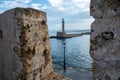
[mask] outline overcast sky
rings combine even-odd
[[[26,8],[30,7],[40,10],[47,12],[47,16],[48,22],[47,21],[49,29],[50,30],[61,30],[61,21],[63,17],[65,20],[65,26],[66,30],[75,30],[86,29],[90,29],[90,26],[94,19],[93,18],[89,16],[89,8],[90,0],[0,0],[0,13],[4,12],[6,10],[17,7],[21,7]]]

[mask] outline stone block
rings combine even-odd
[[[0,80],[66,80],[65,78],[58,75],[53,72],[52,66],[52,62],[50,54],[50,47],[49,40],[47,23],[46,14],[45,12],[37,10],[30,8],[15,8],[10,10],[9,10],[1,14],[0,15]],[[52,76],[56,75],[56,78]],[[52,74],[52,75],[49,74],[53,73]],[[51,79],[48,79],[49,78]]]

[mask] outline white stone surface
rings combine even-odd
[[[93,64],[93,70],[94,80],[120,80],[120,49],[119,50],[120,46],[120,12],[119,6],[120,8],[120,1],[118,0],[91,0],[91,7],[92,5],[91,12],[91,17],[92,15],[95,19],[91,26],[91,35],[90,39],[91,41],[90,54],[94,61]],[[94,7],[94,11],[93,9]]]

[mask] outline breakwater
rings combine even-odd
[[[90,35],[90,32],[83,32],[83,33],[71,34],[67,34],[64,36],[50,36],[50,38],[69,38],[76,37],[84,35]]]

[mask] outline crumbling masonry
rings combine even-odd
[[[50,53],[49,39],[48,32],[47,24],[46,13],[44,12],[29,8],[25,9],[21,8],[16,8],[7,11],[1,14],[0,15],[0,80],[67,80],[62,77],[54,73],[52,69],[52,63]]]
[[[94,60],[93,65],[93,70],[94,80],[120,80],[120,0],[91,0],[90,13],[95,19],[96,20],[92,23],[91,30],[91,35],[90,39],[91,41],[90,52],[91,56],[93,59]]]

